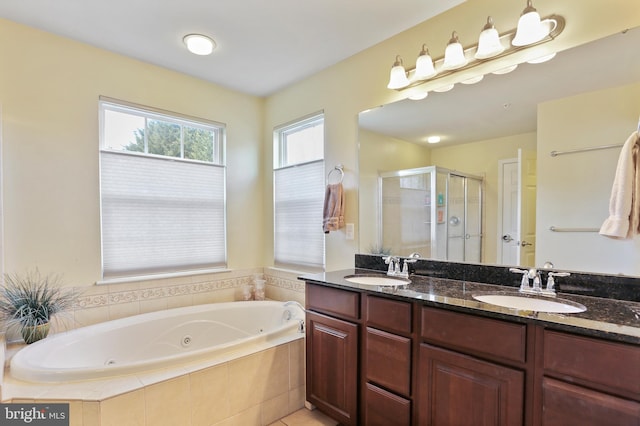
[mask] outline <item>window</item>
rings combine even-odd
[[[224,267],[226,262],[225,208],[224,125],[100,98],[100,175],[103,278],[110,278]]]
[[[291,266],[314,270],[324,268],[324,234],[322,228],[322,214],[324,199],[324,118],[322,114],[318,114],[289,125],[274,130],[274,263],[278,266]]]

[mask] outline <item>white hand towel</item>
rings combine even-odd
[[[639,234],[640,218],[640,139],[637,131],[631,134],[625,143],[619,157],[610,199],[609,216],[603,224],[600,230],[600,234],[608,237],[620,239],[627,239]]]

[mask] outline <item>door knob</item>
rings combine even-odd
[[[524,240],[521,242],[521,246],[523,247],[532,245],[533,244],[528,242]]]
[[[509,234],[506,234],[502,236],[502,240],[506,242],[510,242],[514,240],[513,239]]]

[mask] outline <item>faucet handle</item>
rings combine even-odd
[[[523,274],[522,275],[521,283],[519,291],[521,292],[525,292],[530,290],[529,279],[529,270],[525,270],[514,268],[510,268],[509,271],[511,272]]]
[[[545,291],[550,293],[554,293],[555,295],[555,281],[554,277],[565,277],[570,276],[570,272],[549,272],[548,274],[547,283]]]

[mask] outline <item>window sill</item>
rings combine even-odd
[[[131,276],[105,279],[96,281],[96,285],[105,285],[137,282],[144,281],[191,276],[207,274],[212,274],[230,272],[232,269],[222,268],[214,268],[210,269],[204,269],[189,271],[185,271],[166,273],[153,274],[136,276]]]

